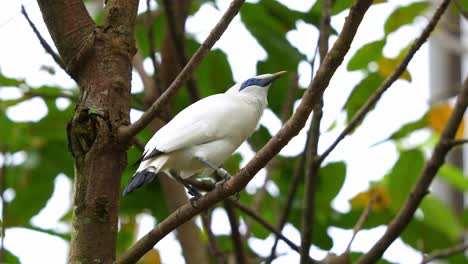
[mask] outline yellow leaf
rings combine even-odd
[[[366,207],[374,196],[376,197],[374,202],[372,205],[372,211],[381,211],[385,209],[389,208],[391,200],[389,194],[387,190],[384,186],[374,185],[369,188],[369,190],[362,192],[358,194],[350,200],[351,205],[352,209],[362,209]]]
[[[446,102],[432,106],[428,113],[427,117],[428,125],[432,130],[439,134],[441,134],[447,123],[453,111],[453,106],[447,102]],[[459,126],[455,136],[456,139],[460,139],[464,137],[464,121],[463,119]]]
[[[161,262],[161,260],[159,252],[155,249],[153,248],[144,255],[142,259],[137,263],[142,264],[160,264]]]
[[[398,67],[401,61],[401,58],[389,58],[381,57],[377,62],[378,66],[378,70],[379,74],[385,78],[386,78],[392,74],[394,70]],[[399,79],[406,80],[410,82],[411,82],[412,79],[410,73],[406,69],[401,76],[400,75]]]

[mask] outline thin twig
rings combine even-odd
[[[150,59],[152,63],[154,72],[153,73],[153,78],[155,89],[158,94],[158,96],[162,94],[163,85],[159,75],[159,65],[156,59],[155,52],[154,35],[153,22],[153,16],[150,8],[150,4],[151,0],[146,0],[147,11],[146,14],[147,21],[148,27],[148,47]]]
[[[308,137],[309,138],[306,152],[305,181],[305,188],[303,202],[304,209],[302,216],[301,229],[302,233],[301,238],[301,256],[300,260],[301,264],[305,264],[308,263],[309,250],[312,243],[313,235],[313,229],[315,218],[316,189],[319,175],[318,174],[321,163],[320,159],[318,159],[318,146],[320,135],[320,126],[323,113],[323,95],[322,93],[319,103],[315,106],[312,119],[309,130]],[[322,18],[320,24],[320,33],[318,47],[321,62],[323,61],[329,49],[328,44],[330,32],[330,20],[332,5],[332,0],[324,0],[323,3]],[[311,75],[313,75],[313,71],[312,69]]]
[[[292,181],[289,188],[287,196],[286,204],[283,210],[277,225],[277,230],[281,233],[289,217],[290,212],[296,195],[300,180],[302,177],[305,164],[305,153],[302,153],[299,158]],[[272,247],[270,252],[270,256],[267,258],[265,263],[268,264],[272,262],[275,257],[276,253],[276,248],[280,237],[276,234],[275,240]],[[300,255],[300,250],[298,247],[298,251]]]
[[[444,0],[436,11],[428,24],[420,35],[411,46],[407,53],[397,68],[393,72],[372,95],[364,105],[358,111],[345,129],[340,134],[337,138],[321,156],[322,162],[345,137],[359,125],[364,118],[369,112],[381,97],[403,73],[415,54],[426,41],[440,19],[440,18],[446,9],[450,0]]]
[[[384,234],[370,250],[359,259],[358,263],[374,263],[382,256],[385,251],[402,232],[407,227],[419,205],[428,191],[428,189],[439,169],[443,164],[446,156],[452,147],[449,143],[454,137],[468,105],[468,77],[464,82],[463,88],[459,94],[454,109],[448,122],[433,152],[431,157],[424,168],[408,198],[398,213],[388,226]],[[442,4],[448,5],[449,0]]]
[[[35,25],[29,17],[29,16],[23,4],[21,7],[21,12],[28,22],[29,24],[36,36],[39,40],[41,45],[42,45],[46,52],[50,54],[55,62],[66,72],[68,72],[65,65],[60,56],[56,53],[42,36]]]
[[[242,170],[222,184],[220,184],[214,189],[196,200],[196,207],[189,203],[180,207],[134,244],[130,249],[123,253],[115,263],[121,264],[126,263],[134,263],[163,238],[179,226],[189,220],[202,211],[213,206],[220,201],[242,190],[250,182],[257,172],[267,164],[293,137],[297,135],[304,126],[312,110],[318,102],[321,96],[328,86],[330,80],[343,60],[348,51],[364,15],[372,3],[372,0],[356,0],[351,8],[342,30],[329,53],[325,58],[317,72],[315,77],[307,89],[298,107],[292,116],[273,138],[261,149],[257,153],[254,157]],[[136,132],[142,129],[151,118],[153,114],[147,113],[145,118],[139,124],[123,133],[126,135],[133,135],[132,131]],[[160,106],[155,105],[151,108],[156,109]],[[186,77],[188,70],[185,70],[185,74],[181,74]]]
[[[430,254],[424,257],[422,261],[421,260],[421,264],[425,264],[436,259],[439,259],[451,256],[456,254],[467,250],[468,248],[468,242],[466,242],[447,248],[446,249],[436,250]]]
[[[377,199],[377,193],[375,193],[371,198],[371,199],[361,214],[360,217],[355,225],[353,230],[353,234],[346,248],[345,253],[349,253],[350,251],[351,246],[357,234],[363,227],[368,218],[368,217],[373,205]]]
[[[242,237],[239,231],[239,220],[238,216],[233,207],[233,205],[229,200],[225,200],[224,203],[224,207],[226,211],[228,217],[231,230],[231,237],[233,245],[235,258],[237,264],[242,264],[247,263],[246,255],[243,243]]]
[[[300,247],[298,246],[286,237],[278,230],[266,221],[254,211],[248,207],[238,202],[234,202],[230,201],[233,205],[242,211],[260,224],[286,243],[289,247],[299,253],[300,251]]]
[[[185,81],[189,78],[196,68],[206,56],[210,50],[227,28],[229,24],[240,9],[245,0],[233,0],[230,5],[230,6],[223,16],[200,47],[187,64],[168,88],[141,117],[141,118],[131,125],[119,128],[119,134],[123,141],[127,141],[147,126],[156,115],[160,109],[180,88]]]
[[[272,173],[276,166],[277,161],[276,157],[271,160],[266,166],[265,169],[266,171],[266,175],[264,180],[261,186],[256,192],[253,198],[251,205],[254,211],[260,211],[263,201],[267,193],[266,187],[271,178],[273,174]],[[247,241],[250,236],[252,229],[253,221],[254,220],[250,218],[246,220],[246,231],[244,235],[243,236],[244,241]]]
[[[449,141],[451,142],[447,142],[453,147],[454,147],[466,144],[467,142],[468,144],[468,139],[455,139],[453,140]]]
[[[211,253],[214,257],[216,262],[216,264],[221,264],[225,263],[225,258],[223,254],[219,248],[216,241],[216,237],[213,232],[211,228],[211,219],[210,210],[205,210],[205,211],[201,213],[201,216],[202,224],[208,237],[209,247],[209,249]]]
[[[179,33],[181,32],[177,28],[175,15],[172,9],[173,1],[163,0],[164,5],[165,9],[169,33],[172,39],[172,42],[176,50],[177,60],[179,64],[180,68],[182,68],[186,65],[188,61],[185,48],[184,41],[184,35]],[[198,85],[192,73],[187,82],[187,88],[191,98],[192,102],[197,102],[200,98],[200,93]]]
[[[468,11],[466,10],[465,9],[462,3],[458,0],[453,0],[454,4],[456,5],[458,9],[465,19],[468,19]]]

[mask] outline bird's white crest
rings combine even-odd
[[[280,72],[273,74],[263,74],[236,84],[223,94],[216,94],[205,98],[194,103],[183,110],[153,136],[145,147],[145,153],[136,174],[132,178],[124,193],[127,193],[152,180],[155,174],[161,171],[168,173],[176,172],[184,179],[199,173],[207,176],[213,172],[194,157],[205,159],[219,168],[232,154],[254,131],[266,106],[268,89],[274,80],[286,72]]]

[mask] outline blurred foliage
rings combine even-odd
[[[0,73],[0,89],[14,89],[21,96],[7,99],[0,97],[0,151],[3,157],[9,157],[6,166],[6,188],[15,194],[11,201],[5,201],[8,211],[2,223],[6,228],[23,227],[68,239],[71,234],[42,228],[32,225],[30,220],[45,207],[54,190],[54,180],[60,172],[73,178],[73,163],[67,148],[66,127],[73,114],[74,103],[79,95],[78,88],[67,89],[57,86],[31,87],[23,78],[11,78]],[[327,163],[320,168],[316,196],[313,244],[324,250],[332,249],[333,241],[328,232],[330,227],[352,229],[373,196],[377,198],[362,229],[369,229],[386,224],[397,214],[410,192],[428,159],[425,150],[434,146],[432,140],[408,149],[400,147],[397,160],[391,170],[350,199],[350,210],[345,213],[339,212],[331,205],[334,199],[342,189],[347,176],[346,162],[339,161]],[[287,33],[296,29],[297,23],[302,21],[317,28],[321,20],[322,1],[318,1],[306,12],[292,10],[276,1],[261,0],[257,3],[245,3],[240,12],[241,21],[269,56],[257,64],[257,73],[275,72],[283,70],[296,73],[300,62],[307,61],[307,57],[288,40]],[[424,15],[429,5],[427,0],[402,5],[392,12],[385,22],[383,37],[362,46],[351,57],[346,67],[348,71],[359,71],[363,78],[356,84],[343,107],[346,118],[345,122],[336,121],[327,133],[347,124],[398,65],[405,54],[412,40],[408,39],[405,47],[393,58],[384,57],[383,51],[390,35]],[[424,199],[410,225],[401,236],[404,242],[416,250],[427,252],[456,244],[464,227],[468,225],[468,211],[460,218],[443,201],[432,195],[427,195]],[[151,214],[159,223],[169,214],[159,181],[155,181],[122,199],[120,210],[121,216],[117,255],[134,243],[139,225],[138,214]],[[275,191],[268,190],[257,211],[267,222],[276,225],[286,203],[292,177],[297,173],[304,174],[298,167],[299,157],[286,157],[279,155],[269,169],[270,179],[267,185],[273,186]],[[227,57],[223,51],[215,48],[196,69],[195,76],[202,97],[223,92],[233,84],[232,70]],[[420,119],[404,124],[396,132],[389,131],[389,137],[383,141],[392,141],[397,145],[420,130],[429,130],[435,138],[441,133],[453,108],[448,102],[431,107]],[[148,25],[152,26],[156,53],[161,50],[166,23],[164,12],[159,7],[151,12],[151,21],[147,13],[139,14],[135,31],[137,47],[145,59],[149,57]],[[9,109],[33,98],[41,98],[47,107],[48,113],[37,122],[19,122],[7,114]],[[283,78],[275,82],[275,89],[270,89],[269,106],[277,116],[283,111],[284,99],[288,97],[289,78]],[[468,181],[461,169],[445,164],[439,172],[440,178],[461,191],[468,191]],[[304,177],[301,177],[288,220],[296,229],[300,230],[303,207]],[[258,152],[272,136],[266,127],[260,126],[248,141],[251,149]],[[183,87],[174,100],[174,112],[178,112],[191,103],[187,90]],[[231,236],[226,235],[216,235],[218,245],[223,252],[232,252]],[[251,237],[265,239],[271,233],[255,221],[251,228]],[[237,154],[226,162],[225,166],[233,175],[239,170],[243,158]],[[346,10],[352,4],[353,0],[335,0],[331,15],[336,15]],[[193,36],[186,34],[186,51],[190,56],[201,46]],[[257,198],[255,192],[241,192],[240,201],[250,207]],[[161,263],[158,250],[151,250],[140,263]],[[190,9],[190,14],[196,13],[203,4],[217,5],[214,0],[194,0]],[[132,95],[132,108],[142,109],[142,92]],[[129,165],[122,176],[122,187],[128,182],[135,168]],[[128,159],[130,164],[141,155],[139,150],[132,148],[128,152]],[[66,98],[73,103],[64,109],[57,107],[56,98]],[[460,254],[448,259],[449,263],[460,263],[468,260]],[[20,263],[16,257],[7,252],[4,260],[8,263]],[[146,130],[137,136],[140,141],[145,142],[152,136]],[[71,214],[70,209],[59,221],[70,224]],[[306,89],[297,87],[294,99],[299,100]],[[411,74],[406,70],[400,79],[411,83]],[[457,138],[461,138],[464,132],[464,123],[457,132]],[[351,251],[350,258],[354,261],[361,253]],[[249,49],[239,40],[239,49]],[[240,212],[240,217],[247,223],[247,216]],[[102,11],[95,18],[102,22]],[[316,43],[308,43],[311,49],[315,49]],[[249,254],[256,258],[254,251],[249,248]],[[43,74],[56,74],[53,69]],[[384,260],[378,263],[388,263]]]

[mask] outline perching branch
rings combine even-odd
[[[210,33],[210,34],[180,73],[168,88],[138,120],[130,126],[126,126],[119,128],[119,136],[125,141],[127,141],[139,132],[150,123],[160,109],[178,90],[182,85],[190,76],[205,57],[216,42],[221,36],[227,28],[229,24],[240,9],[245,0],[233,0],[228,9],[220,20]]]
[[[64,63],[58,54],[56,53],[42,36],[35,25],[31,20],[23,4],[21,7],[21,12],[24,16],[25,17],[36,36],[39,40],[41,45],[42,45],[46,52],[50,54],[55,62],[65,71],[67,71]]]
[[[419,177],[413,189],[405,203],[396,216],[389,225],[385,233],[373,247],[369,252],[364,255],[359,259],[358,263],[375,263],[382,255],[385,251],[403,231],[412,219],[414,213],[424,197],[428,193],[428,189],[438,170],[443,164],[447,154],[451,149],[450,142],[454,137],[468,105],[468,77],[464,83],[463,87],[459,94],[452,114],[433,152],[432,156],[426,165],[422,173]],[[449,1],[444,1],[444,4],[448,4]]]
[[[430,254],[424,257],[422,261],[421,260],[421,264],[425,264],[437,259],[445,258],[467,250],[468,248],[468,242],[464,242],[464,243],[459,244],[452,247],[440,250],[436,250]]]
[[[321,96],[327,87],[331,78],[342,61],[347,52],[365,13],[371,4],[372,0],[357,0],[350,10],[342,31],[340,34],[333,47],[327,55],[317,72],[315,77],[304,94],[303,99],[296,111],[288,121],[280,130],[255,156],[243,169],[224,183],[219,185],[212,191],[199,198],[196,203],[198,207],[194,207],[188,203],[181,207],[156,226],[156,227],[143,237],[117,260],[116,263],[134,263],[164,237],[180,225],[206,209],[212,206],[218,202],[242,190],[261,168],[262,168],[303,128],[311,111],[319,101]],[[131,132],[139,131],[149,121],[140,121],[139,124],[129,130]],[[190,63],[185,69],[184,74],[179,75],[178,79],[182,80],[182,76],[186,76],[188,72],[187,68],[191,68]],[[151,115],[148,111],[144,120],[150,120]],[[157,103],[151,107],[157,110]],[[127,130],[126,135],[134,135]]]
[[[381,97],[391,86],[403,73],[415,54],[419,49],[427,40],[429,36],[434,29],[451,0],[444,0],[436,11],[428,24],[420,35],[411,46],[407,53],[397,68],[393,72],[372,95],[364,105],[358,111],[345,129],[340,134],[336,139],[321,156],[322,162],[345,137],[357,127]]]

